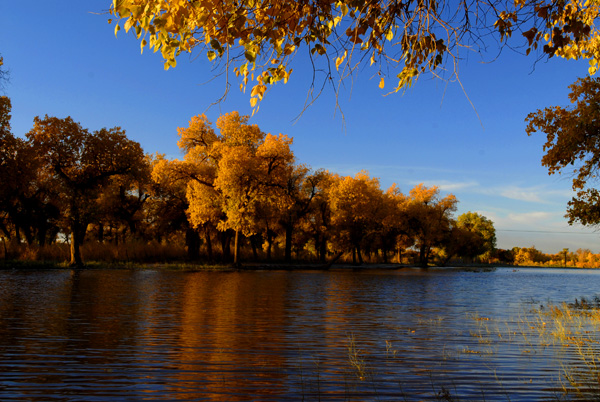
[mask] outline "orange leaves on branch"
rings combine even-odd
[[[216,62],[224,58],[240,80],[239,87],[243,92],[252,80],[250,103],[256,109],[266,93],[266,88],[279,82],[287,82],[292,71],[291,60],[305,46],[314,57],[315,70],[338,71],[343,61],[348,64],[350,74],[339,72],[339,79],[343,80],[364,63],[377,64],[378,71],[391,71],[397,79],[396,91],[409,86],[423,73],[443,74],[444,70],[455,76],[461,49],[483,50],[484,36],[489,32],[498,32],[503,47],[515,32],[521,32],[528,53],[544,41],[543,52],[550,57],[585,58],[590,60],[590,75],[596,72],[600,55],[597,51],[599,36],[594,23],[600,14],[600,3],[593,1],[566,0],[558,3],[547,0],[532,1],[526,0],[459,3],[454,8],[437,0],[410,2],[335,0],[309,0],[300,2],[289,0],[199,0],[191,2],[187,0],[114,0],[110,11],[116,35],[122,25],[126,31],[134,30],[142,50],[146,45],[162,54],[167,69],[174,66],[180,53],[205,52],[209,61]],[[444,69],[444,63],[448,60],[455,65],[453,69]],[[498,18],[484,18],[488,14]]]
[[[574,106],[570,108],[565,108],[558,106],[545,108],[529,114],[526,119],[527,124],[526,131],[529,136],[534,132],[543,132],[546,136],[544,147],[545,154],[542,158],[542,165],[548,168],[549,174],[561,173],[567,169],[567,174],[573,174],[572,183],[573,190],[578,191],[577,195],[569,204],[567,215],[571,223],[577,220],[584,224],[599,224],[600,221],[593,221],[589,218],[592,210],[598,207],[594,204],[596,197],[590,186],[597,181],[597,173],[600,166],[600,139],[597,134],[599,129],[600,113],[598,106],[600,102],[600,80],[587,77],[579,80],[570,86],[571,92],[568,97]]]

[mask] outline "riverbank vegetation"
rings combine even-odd
[[[168,159],[163,155],[148,155],[118,127],[91,132],[69,117],[61,119],[47,116],[35,119],[33,128],[22,138],[12,135],[10,128],[10,99],[3,96],[0,100],[0,150],[0,254],[4,260],[69,261],[70,265],[82,266],[84,261],[195,261],[239,264],[243,261],[298,261],[328,264],[338,261],[382,263],[394,262],[421,265],[446,264],[456,258],[489,262],[494,258],[495,232],[492,222],[483,216],[470,212],[454,218],[458,199],[452,194],[442,195],[438,187],[419,184],[405,194],[395,185],[384,191],[377,180],[364,171],[352,176],[344,176],[298,164],[291,149],[292,139],[284,135],[268,135],[236,112],[221,116],[214,127],[204,115],[193,117],[188,126],[179,129],[182,160]]]
[[[5,261],[65,261],[74,266],[84,266],[84,261],[153,263],[157,262],[238,264],[245,262],[317,263],[326,266],[338,262],[357,264],[370,263],[394,263],[420,266],[479,263],[589,267],[600,267],[600,259],[588,252],[564,253],[553,256],[545,255],[534,249],[497,250],[494,224],[484,216],[471,212],[455,217],[458,200],[451,194],[443,195],[438,187],[419,184],[404,194],[395,184],[384,191],[379,181],[364,170],[353,176],[345,176],[297,163],[292,150],[293,139],[282,134],[274,135],[265,133],[236,112],[222,115],[214,125],[203,115],[192,117],[188,126],[178,129],[183,159],[168,159],[162,154],[148,155],[118,127],[91,132],[69,117],[61,119],[47,116],[35,119],[33,128],[22,138],[12,134],[10,124],[11,99],[0,97],[0,258]]]
[[[378,180],[363,171],[354,176],[344,176],[298,164],[291,149],[293,140],[284,135],[268,135],[236,112],[220,116],[215,127],[202,115],[191,118],[189,126],[179,129],[182,160],[168,159],[163,155],[148,155],[118,127],[90,132],[70,118],[36,117],[33,128],[23,140],[10,132],[10,100],[3,96],[0,100],[1,123],[0,180],[0,258],[4,260],[47,261],[67,261],[72,265],[83,266],[83,261],[152,263],[157,262],[239,263],[244,262],[309,262],[327,265],[335,262],[354,263],[394,263],[420,266],[477,263],[600,268],[600,256],[584,250],[547,255],[532,247],[497,250],[494,224],[482,215],[470,212],[454,217],[458,201],[453,194],[442,195],[438,187],[419,184],[405,194],[395,185],[383,191]]]

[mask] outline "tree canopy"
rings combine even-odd
[[[119,176],[136,176],[141,172],[145,162],[142,148],[138,143],[127,138],[124,131],[118,127],[108,129],[104,128],[91,133],[69,117],[62,119],[46,116],[42,119],[37,116],[34,120],[34,127],[26,134],[30,145],[36,152],[35,162],[47,176],[53,177],[60,188],[59,193],[63,199],[60,204],[71,232],[71,264],[78,266],[83,265],[79,249],[92,215],[96,213],[98,208],[95,201],[99,196],[100,191],[110,183],[109,179]]]
[[[528,115],[526,132],[530,135],[534,132],[542,132],[546,134],[546,142],[543,147],[546,152],[542,159],[542,165],[547,167],[549,174],[562,173],[572,174],[572,187],[577,193],[568,204],[567,215],[570,224],[577,221],[585,225],[600,225],[600,192],[591,186],[596,183],[600,166],[600,137],[598,133],[600,126],[600,79],[587,77],[579,80],[570,86],[571,91],[569,98],[574,107],[568,108],[557,106],[544,108]]]
[[[500,48],[506,45],[513,33],[522,38],[520,44],[528,55],[534,49],[539,56],[589,59],[591,75],[597,70],[600,53],[598,49],[599,36],[595,23],[600,11],[600,5],[597,1],[563,0],[476,0],[472,1],[416,0],[391,1],[387,0],[219,0],[113,0],[110,10],[116,33],[123,27],[127,31],[133,30],[140,41],[141,50],[147,47],[162,54],[166,69],[176,66],[176,59],[182,52],[200,54],[217,63],[222,62],[225,71],[237,75],[241,89],[251,86],[250,101],[253,108],[262,99],[269,85],[288,81],[293,70],[291,61],[301,52],[307,52],[315,70],[323,71],[323,84],[337,80],[341,81],[367,65],[373,66],[381,88],[386,87],[386,78],[394,82],[392,92],[408,87],[423,73],[458,75],[458,61],[469,51],[483,52],[492,44]]]

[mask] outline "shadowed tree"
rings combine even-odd
[[[117,127],[110,129],[105,128],[91,133],[69,117],[62,119],[46,116],[42,119],[35,117],[33,129],[26,134],[38,153],[38,160],[42,168],[55,177],[60,186],[58,190],[62,199],[62,213],[68,224],[70,233],[71,253],[70,265],[83,266],[80,249],[86,233],[87,226],[96,209],[96,200],[101,190],[112,177],[120,175],[135,175],[144,165],[144,154],[139,144],[127,138],[124,131]]]
[[[197,167],[188,161],[168,160],[159,155],[154,165],[152,175],[154,183],[153,196],[150,201],[158,233],[167,231],[171,232],[180,230],[184,232],[185,236],[188,258],[192,260],[198,259],[200,255],[200,236],[199,229],[203,229],[209,261],[213,259],[211,232],[215,230],[219,218],[222,214],[221,209],[210,202],[212,186],[197,187],[193,185],[193,179],[198,173]],[[190,210],[190,199],[195,199],[194,210]],[[200,193],[195,192],[200,189]],[[217,201],[214,197],[212,201]]]

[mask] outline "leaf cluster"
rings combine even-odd
[[[600,223],[599,214],[595,212],[598,199],[597,191],[590,187],[597,182],[600,162],[600,79],[587,77],[580,79],[570,86],[571,91],[568,95],[573,107],[567,108],[559,106],[545,108],[529,114],[526,119],[527,124],[526,131],[529,135],[535,132],[543,132],[546,136],[544,147],[545,154],[542,159],[542,165],[548,168],[549,174],[560,174],[565,172],[572,175],[572,189],[578,193],[569,203],[567,215],[571,224],[577,220],[586,225]]]
[[[528,54],[535,49],[548,56],[590,60],[590,74],[595,73],[600,57],[597,45],[599,38],[595,24],[600,8],[596,1],[564,0],[504,0],[461,2],[438,0],[406,0],[400,1],[378,0],[361,1],[353,0],[217,0],[112,0],[110,23],[115,23],[115,35],[123,26],[126,31],[134,30],[143,50],[147,46],[156,52],[160,51],[165,61],[165,68],[175,67],[177,57],[182,53],[203,53],[210,61],[223,62],[225,71],[235,73],[242,91],[251,85],[250,104],[256,109],[270,86],[280,82],[287,83],[293,70],[291,61],[303,49],[310,58],[314,68],[324,71],[324,85],[335,77],[341,82],[364,66],[375,66],[380,88],[385,88],[385,78],[395,79],[394,92],[410,86],[420,75],[429,72],[437,76],[450,73],[450,77],[458,78],[458,63],[465,49],[483,52],[489,45],[489,37],[493,37],[502,48],[515,32],[521,35]]]

